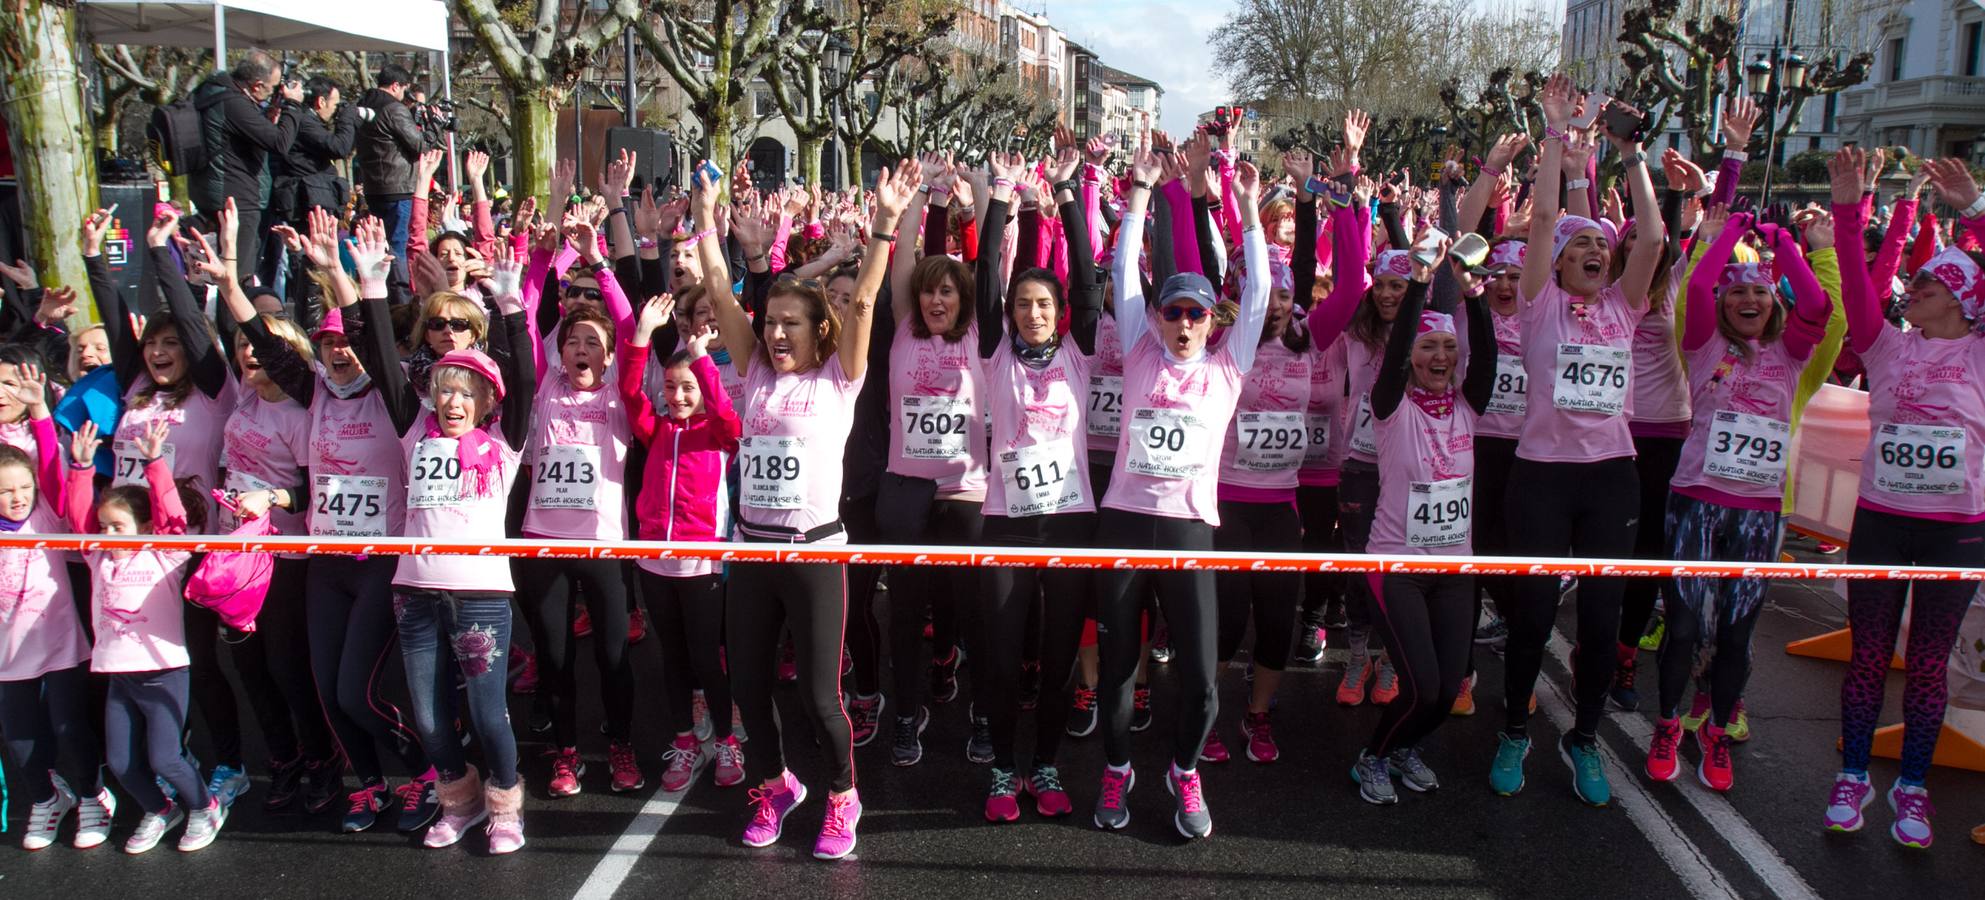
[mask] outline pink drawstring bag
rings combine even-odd
[[[209,553],[186,584],[185,597],[189,602],[214,611],[226,626],[241,633],[253,633],[255,620],[264,604],[270,586],[274,556],[268,553],[218,551]],[[229,535],[235,538],[254,538],[274,534],[272,516],[264,515],[258,518],[245,520]]]

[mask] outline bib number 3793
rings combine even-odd
[[[1631,365],[1630,351],[1623,348],[1571,343],[1562,343],[1558,348],[1553,400],[1555,407],[1570,411],[1617,415],[1624,412],[1627,398]]]
[[[1877,488],[1898,494],[1931,495],[1957,494],[1965,491],[1967,438],[1964,428],[1885,423],[1876,430],[1875,480]]]
[[[1129,454],[1125,466],[1127,472],[1144,476],[1168,479],[1188,479],[1197,476],[1208,463],[1208,425],[1204,419],[1187,411],[1171,409],[1140,408],[1133,411],[1126,425]]]
[[[1789,455],[1790,425],[1785,422],[1728,410],[1718,410],[1711,421],[1703,468],[1704,475],[1752,484],[1775,487],[1783,484]]]

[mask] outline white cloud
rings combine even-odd
[[[1173,133],[1190,132],[1199,114],[1229,100],[1227,82],[1214,71],[1209,38],[1234,8],[1231,0],[1193,3],[1139,2],[1135,0],[1055,0],[1045,3],[1048,19],[1075,41],[1097,53],[1106,65],[1158,82],[1163,89],[1160,128]],[[1034,11],[1043,0],[1024,0],[1014,5]]]

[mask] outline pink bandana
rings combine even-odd
[[[1454,335],[1458,334],[1454,317],[1450,314],[1429,310],[1422,310],[1416,337],[1436,333]]]
[[[1597,232],[1602,239],[1607,239],[1608,229],[1596,221],[1582,216],[1566,215],[1557,222],[1553,235],[1552,262],[1556,262],[1572,238],[1587,230]]]
[[[1505,241],[1492,247],[1486,266],[1490,271],[1499,271],[1511,268],[1520,269],[1523,265],[1526,253],[1527,245],[1524,241]]]
[[[1378,255],[1374,268],[1374,276],[1391,276],[1410,280],[1412,270],[1410,257],[1407,251],[1399,250],[1385,250]]]
[[[1719,295],[1731,287],[1738,285],[1758,285],[1775,289],[1776,280],[1762,263],[1750,263],[1733,263],[1726,265],[1716,285],[1716,291]]]
[[[1958,299],[1965,318],[1976,324],[1981,324],[1981,317],[1985,317],[1985,271],[1964,251],[1955,247],[1947,247],[1932,258],[1916,273],[1916,277],[1932,277],[1949,289]]]

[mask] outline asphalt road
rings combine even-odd
[[[1449,721],[1424,748],[1444,787],[1381,809],[1359,802],[1347,770],[1378,716],[1373,708],[1341,709],[1330,699],[1343,670],[1335,660],[1290,672],[1276,714],[1281,761],[1202,766],[1215,836],[1188,845],[1173,831],[1163,782],[1170,691],[1162,666],[1156,676],[1157,727],[1139,736],[1132,825],[1125,833],[1100,833],[1087,822],[1102,761],[1099,737],[1067,741],[1060,762],[1078,812],[1067,821],[1043,821],[1025,803],[1020,823],[993,827],[981,819],[986,773],[963,757],[968,730],[964,700],[937,708],[919,767],[890,767],[886,734],[857,754],[865,812],[855,857],[832,865],[809,856],[824,804],[812,798],[789,818],[784,841],[761,851],[737,842],[745,817],[743,788],[718,789],[705,774],[682,796],[656,794],[666,731],[652,694],[642,699],[636,737],[651,788],[633,797],[608,794],[604,739],[588,740],[586,794],[563,800],[545,799],[546,745],[524,732],[528,848],[509,858],[486,858],[479,831],[454,850],[430,851],[389,830],[352,836],[336,833],[341,810],[316,817],[264,813],[261,775],[212,848],[189,856],[164,846],[136,859],[108,847],[83,853],[63,845],[30,855],[17,847],[26,805],[16,796],[0,853],[0,897],[154,897],[176,891],[207,900],[236,897],[915,896],[1258,896],[1611,898],[1616,897],[1976,897],[1985,892],[1985,848],[1969,842],[1969,828],[1985,821],[1985,775],[1937,768],[1931,777],[1939,842],[1930,852],[1905,850],[1886,836],[1890,813],[1877,801],[1860,835],[1827,835],[1818,826],[1836,759],[1838,664],[1787,656],[1783,644],[1841,624],[1845,605],[1825,589],[1790,583],[1775,586],[1757,633],[1755,668],[1748,699],[1755,738],[1737,751],[1737,789],[1719,798],[1687,776],[1670,785],[1640,778],[1649,714],[1613,713],[1601,736],[1617,761],[1612,809],[1587,809],[1571,795],[1566,768],[1548,748],[1569,713],[1562,645],[1547,663],[1528,788],[1516,798],[1498,798],[1485,785],[1500,709],[1500,657],[1478,649],[1481,713]],[[1222,735],[1237,751],[1244,685],[1237,670],[1222,674]],[[825,779],[818,754],[802,743],[787,754],[818,799]],[[636,649],[640,683],[655,684],[658,656],[652,640]],[[583,734],[596,735],[597,697],[584,690]],[[1892,676],[1886,720],[1898,718],[1900,674]],[[137,817],[128,804],[111,839],[120,844]],[[1874,775],[1882,789],[1894,778],[1894,763],[1877,759]],[[785,721],[800,723],[789,688],[784,691]],[[512,714],[524,722],[531,700],[517,697]]]

